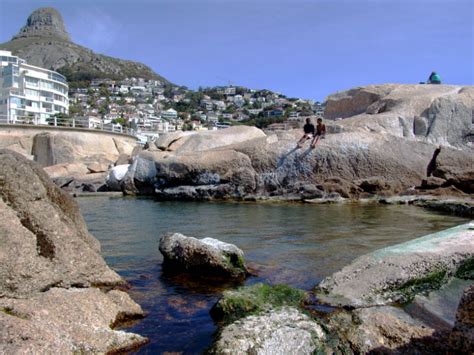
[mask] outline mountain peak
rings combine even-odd
[[[51,37],[69,41],[71,41],[70,37],[66,30],[62,16],[55,8],[39,8],[32,13],[28,18],[26,24],[12,39],[26,38],[31,37]]]

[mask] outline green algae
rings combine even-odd
[[[13,316],[22,319],[27,319],[29,318],[25,315],[18,312],[12,308],[10,307],[2,307],[4,308],[0,308],[0,312],[2,312],[10,316]]]
[[[457,270],[455,274],[455,276],[461,279],[470,280],[474,280],[474,257],[471,257],[463,262]]]
[[[226,323],[230,323],[247,315],[258,314],[267,310],[278,308],[284,306],[291,306],[299,308],[304,300],[306,295],[305,291],[297,289],[284,285],[279,285],[271,286],[266,284],[258,283],[251,286],[238,288],[237,290],[224,292],[223,296],[214,306],[211,310],[211,314],[215,319],[222,320]]]
[[[410,302],[418,293],[422,293],[437,289],[438,289],[446,282],[448,273],[446,269],[439,269],[441,270],[436,270],[429,273],[420,277],[409,280],[392,291],[402,295],[402,302],[405,303]]]

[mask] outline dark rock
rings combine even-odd
[[[450,335],[449,342],[450,345],[453,350],[459,353],[471,353],[474,348],[474,284],[467,288],[466,288],[461,299],[456,316],[456,323]]]

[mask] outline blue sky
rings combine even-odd
[[[290,96],[323,100],[328,94],[360,85],[380,83],[415,83],[426,80],[432,70],[438,71],[445,83],[473,85],[474,79],[474,0],[220,0],[4,0],[0,0],[0,42],[8,41],[24,25],[29,14],[38,7],[52,6],[63,14],[67,29],[75,42],[107,55],[143,62],[174,83],[195,89],[199,86],[209,86],[233,84],[259,89],[267,88]]]

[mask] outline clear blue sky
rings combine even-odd
[[[52,6],[63,14],[67,29],[75,42],[107,55],[143,62],[176,84],[190,87],[224,85],[229,83],[254,88],[267,88],[291,96],[323,100],[329,93],[362,85],[377,83],[415,83],[426,80],[432,70],[438,71],[446,84],[474,84],[474,0],[220,0],[0,0],[0,42],[8,41],[24,25],[29,14],[38,7]]]

